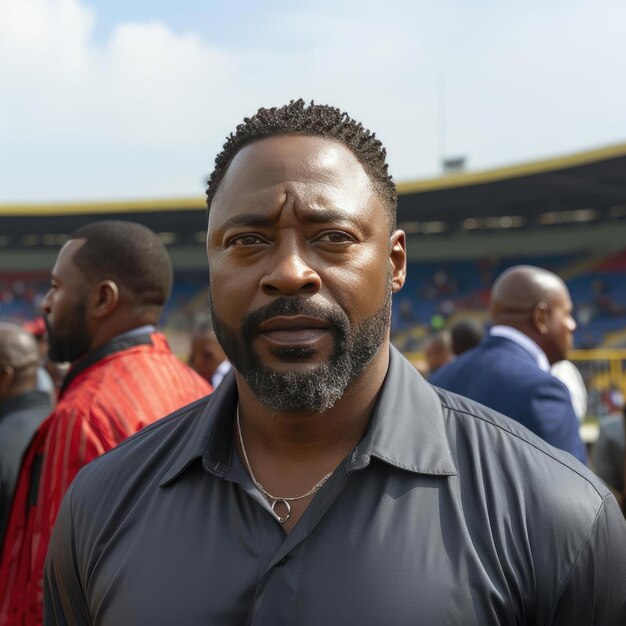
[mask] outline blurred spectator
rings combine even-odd
[[[0,546],[2,545],[12,500],[23,456],[34,434],[41,423],[52,410],[50,395],[36,388],[39,357],[37,345],[33,337],[16,324],[0,323]]]
[[[475,322],[471,320],[460,320],[453,325],[450,330],[452,346],[452,352],[457,356],[477,346],[481,341],[483,337],[483,332],[480,326]]]
[[[587,413],[587,391],[585,383],[581,374],[577,367],[570,360],[563,360],[553,364],[551,368],[551,373],[565,385],[569,392],[574,410],[579,420],[582,421]]]
[[[614,316],[620,316],[626,314],[626,309],[623,307],[617,304],[607,282],[600,278],[597,278],[592,285],[592,290],[594,294],[594,304],[597,310],[601,315]]]
[[[145,226],[123,221],[96,222],[78,230],[61,250],[52,273],[51,288],[43,303],[48,331],[50,360],[71,362],[72,366],[64,381],[56,409],[39,428],[24,458],[16,487],[0,561],[0,624],[37,624],[41,622],[43,565],[53,526],[63,497],[70,483],[82,467],[145,426],[210,392],[212,387],[172,353],[166,339],[155,327],[171,290],[172,270],[168,254],[157,235]]]
[[[56,401],[56,395],[60,385],[57,386],[50,373],[50,369],[44,366],[50,363],[47,357],[48,348],[47,333],[45,323],[43,317],[39,317],[34,320],[24,324],[23,328],[34,337],[37,343],[39,356],[39,364],[37,368],[37,389],[48,393],[53,400]]]
[[[456,308],[454,301],[450,298],[445,298],[439,302],[438,309],[442,316],[447,319],[449,317],[453,314]]]
[[[435,313],[430,320],[430,326],[432,331],[438,331],[442,330],[445,326],[445,320],[444,316],[439,313]]]
[[[625,488],[624,480],[625,433],[624,414],[625,408],[622,402],[622,408],[600,419],[600,428],[599,437],[593,448],[593,461],[594,471],[606,484],[618,493],[623,493]]]
[[[428,370],[430,376],[440,368],[448,363],[453,359],[453,355],[451,347],[451,337],[449,331],[443,330],[432,335],[425,340],[424,347],[424,354]]]
[[[605,415],[610,415],[621,412],[625,404],[625,399],[621,390],[614,385],[612,385],[609,389],[605,391],[602,398]]]
[[[405,298],[399,301],[398,307],[400,320],[406,324],[413,324],[416,320],[415,315],[413,309],[413,305],[411,299]]]
[[[191,346],[189,360],[189,365],[201,376],[215,388],[221,383],[224,377],[231,368],[231,366],[213,330],[211,323],[207,321],[198,325],[193,334],[191,340]]]
[[[572,344],[572,334],[576,326],[572,313],[571,299],[565,283],[556,275],[546,270],[530,266],[516,266],[504,272],[496,281],[492,289],[490,311],[493,325],[487,339],[474,349],[463,354],[441,369],[430,379],[431,383],[472,399],[515,419],[549,443],[572,454],[586,463],[586,451],[579,434],[579,424],[567,388],[550,373],[550,364],[564,359]]]

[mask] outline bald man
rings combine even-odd
[[[491,291],[490,312],[493,325],[486,340],[436,373],[430,380],[435,385],[475,400],[514,419],[554,446],[569,452],[585,464],[586,453],[578,431],[578,423],[567,388],[549,372],[551,364],[564,359],[572,344],[572,334],[576,327],[572,314],[572,302],[566,285],[558,276],[544,269],[531,266],[516,266],[506,270],[496,281]]]
[[[17,479],[23,455],[38,427],[52,410],[49,392],[37,390],[37,372],[39,361],[38,346],[33,336],[15,324],[0,323],[0,548],[2,543]]]

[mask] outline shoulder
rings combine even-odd
[[[599,435],[601,439],[617,442],[623,446],[625,438],[624,434],[624,417],[620,414],[613,414],[600,419],[599,428],[600,426]]]
[[[76,480],[86,484],[94,477],[114,474],[125,475],[139,463],[149,459],[158,461],[159,466],[167,468],[169,459],[173,458],[179,445],[183,445],[194,435],[196,426],[212,397],[205,396],[148,425],[141,430],[127,438],[118,445],[93,461],[81,471]]]
[[[490,337],[474,348],[462,354],[450,363],[442,367],[429,379],[432,384],[446,388],[449,384],[454,387],[456,383],[462,382],[466,384],[485,384],[491,382],[495,379],[499,381],[496,391],[500,390],[500,385],[509,385],[515,389],[520,389],[524,385],[531,385],[546,374],[532,361],[532,357],[521,348],[509,340]]]
[[[481,467],[480,475],[488,479],[489,483],[506,495],[507,501],[512,494],[516,499],[521,497],[545,507],[546,501],[561,502],[565,494],[568,500],[562,504],[569,510],[573,506],[586,508],[590,516],[594,517],[604,498],[612,494],[595,475],[571,455],[550,445],[516,421],[474,401],[438,388],[434,388],[440,399],[445,419],[447,420],[451,449],[456,451],[456,459],[461,467]]]
[[[136,399],[147,397],[157,398],[167,405],[169,401],[176,402],[160,413],[159,417],[182,405],[203,395],[209,394],[212,390],[208,383],[170,351],[166,343],[159,343],[155,345],[144,345],[134,346],[107,356],[89,367],[75,378],[62,396],[61,402],[90,414],[97,407],[106,413],[117,410],[113,404],[119,404],[123,399],[129,410],[136,404],[143,408],[145,402]]]

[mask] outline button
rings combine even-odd
[[[276,564],[276,567],[280,567],[284,566],[288,558],[284,557],[283,558],[279,560]]]

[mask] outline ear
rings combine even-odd
[[[392,235],[390,239],[390,261],[392,276],[392,293],[396,293],[400,291],[404,284],[406,279],[406,266],[407,262],[406,247],[406,236],[403,230],[396,230]]]
[[[13,383],[15,375],[15,369],[11,366],[8,365],[0,367],[0,397],[6,397]]]
[[[92,314],[97,318],[104,318],[110,315],[118,306],[120,298],[119,288],[115,282],[111,280],[105,280],[97,284],[94,293]]]
[[[549,322],[550,314],[548,305],[544,302],[539,302],[534,308],[532,314],[533,324],[536,330],[542,335],[548,334],[549,329]]]

